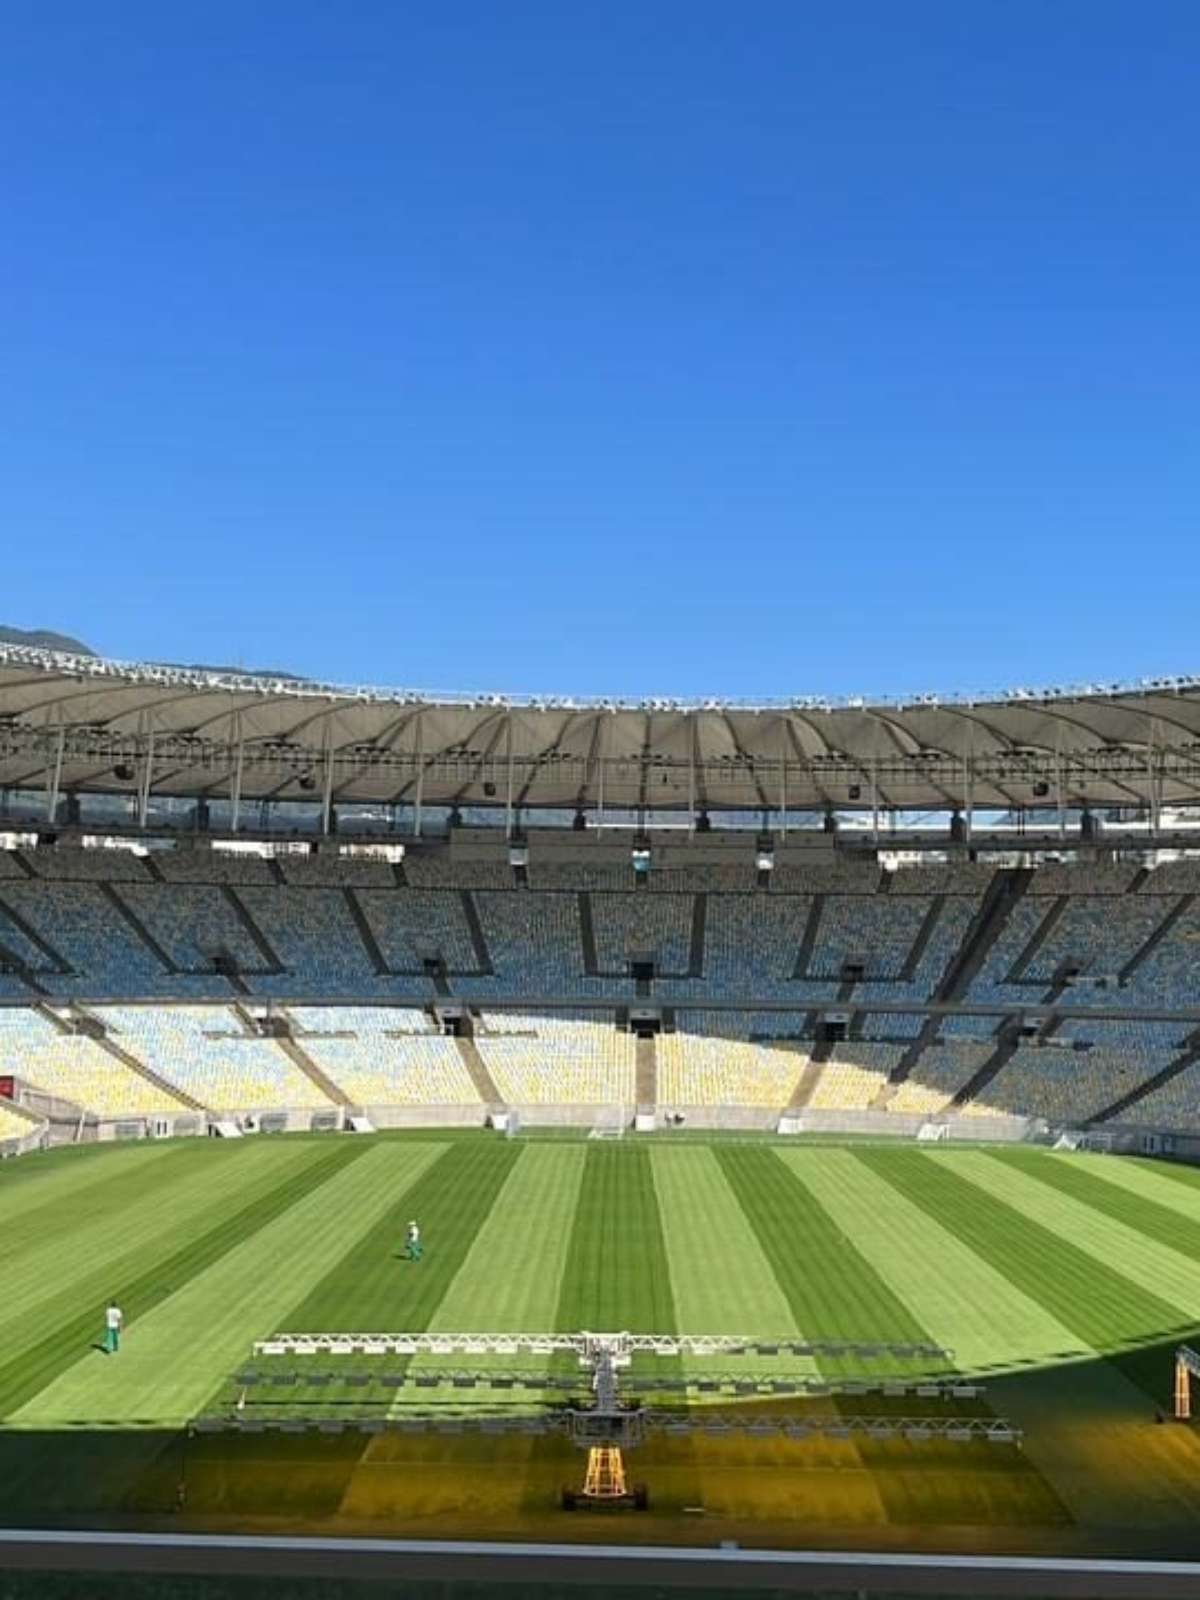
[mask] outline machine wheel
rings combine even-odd
[[[561,1508],[565,1511],[574,1511],[577,1507],[577,1496],[575,1491],[569,1487],[564,1487],[561,1491]]]
[[[648,1509],[649,1503],[649,1493],[647,1485],[643,1483],[634,1486],[634,1506],[639,1511],[644,1511]]]

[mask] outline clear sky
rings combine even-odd
[[[5,8],[0,70],[0,622],[73,631],[110,655],[280,666],[327,677],[419,687],[738,696],[999,687],[1195,671],[1200,527],[1200,4],[1105,0],[863,0],[859,3],[423,4],[400,0],[19,1]]]

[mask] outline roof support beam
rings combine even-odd
[[[245,744],[241,712],[236,712],[235,717],[236,749],[234,770],[231,791],[231,831],[236,834],[239,827],[244,769]]]

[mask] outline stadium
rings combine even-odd
[[[210,1531],[1005,1557],[1185,1559],[1200,1555],[1200,1448],[1189,1415],[1200,1320],[1200,813],[1200,679],[882,702],[683,703],[432,695],[186,667],[140,665],[13,644],[0,646],[0,1130],[4,1266],[0,1505],[7,1526]]]

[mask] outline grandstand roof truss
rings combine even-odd
[[[398,805],[772,811],[1173,806],[1200,801],[1200,679],[1157,680],[1140,686],[1009,695],[975,701],[928,697],[905,703],[608,701],[423,695],[182,668],[130,665],[15,646],[0,646],[0,787],[127,794],[146,806],[152,796]]]

